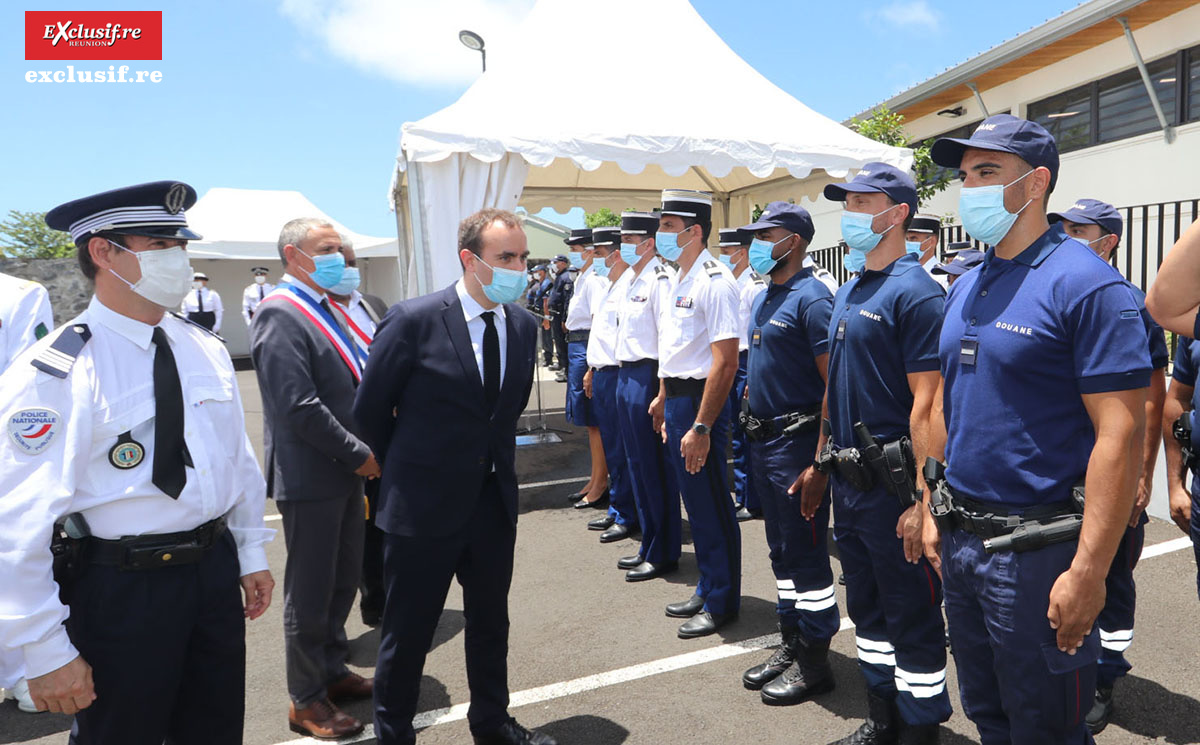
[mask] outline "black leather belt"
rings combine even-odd
[[[805,411],[792,412],[781,416],[768,419],[759,419],[755,417],[748,411],[742,412],[739,417],[739,421],[748,438],[757,442],[765,441],[783,435],[793,437],[805,432],[816,430],[821,420],[821,406]]]
[[[619,369],[619,365],[605,365],[601,366],[597,366],[592,368],[595,372],[604,371],[616,371]]]
[[[213,547],[227,528],[226,519],[222,516],[206,523],[191,531],[126,537],[115,540],[100,539],[93,537],[86,538],[84,549],[85,562],[105,566],[115,566],[125,570],[137,570],[196,563]]]
[[[619,367],[641,367],[651,365],[657,368],[658,360],[651,358],[646,358],[641,360],[629,361],[623,361],[619,363]]]
[[[587,342],[590,337],[590,330],[578,330],[576,331],[568,331],[566,335],[566,339],[568,343],[577,342]]]
[[[957,492],[946,483],[943,488],[949,489],[953,500],[948,517],[953,528],[959,529],[985,539],[1009,534],[1024,524],[1050,520],[1071,514],[1075,511],[1070,501],[1052,503],[1025,508],[1011,508],[991,503],[985,503],[965,497]]]
[[[690,396],[703,396],[706,379],[664,378],[664,386],[667,397],[670,398]]]

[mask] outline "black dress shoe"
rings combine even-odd
[[[475,745],[559,745],[555,739],[543,733],[527,729],[518,724],[515,719],[511,719],[493,732],[482,735],[473,735]]]
[[[761,511],[755,510],[751,510],[742,506],[735,514],[737,521],[742,522],[753,520],[761,517]]]
[[[608,507],[609,499],[607,492],[598,499],[589,502],[581,499],[575,503],[574,508],[577,509],[604,509]]]
[[[567,495],[566,498],[567,501],[573,503],[577,503],[583,499],[587,495],[583,492],[574,492]]]
[[[634,531],[627,525],[616,524],[614,523],[600,535],[600,543],[606,543],[615,542],[630,537]]]
[[[617,565],[619,569],[626,570],[634,569],[641,565],[645,561],[641,554],[631,556],[623,557],[618,560]]]
[[[678,562],[673,561],[671,562],[662,562],[658,563],[644,562],[635,568],[627,572],[625,579],[629,582],[635,582],[648,580],[656,578],[677,570],[678,566]]]
[[[703,611],[698,613],[678,628],[678,637],[684,639],[697,638],[713,634],[720,628],[728,624],[736,618],[737,613],[717,614]]]
[[[703,607],[704,603],[704,599],[697,595],[693,595],[692,597],[682,603],[668,604],[665,611],[667,616],[678,618],[689,618],[697,614]]]
[[[604,531],[611,527],[615,522],[615,518],[611,515],[606,515],[592,520],[587,523],[588,530],[600,531]]]

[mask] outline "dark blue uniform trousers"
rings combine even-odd
[[[615,518],[616,523],[634,528],[638,527],[638,515],[629,471],[625,462],[625,453],[619,424],[617,390],[619,367],[611,366],[595,370],[593,375],[592,408],[599,427],[610,479],[610,504],[608,513]]]
[[[912,565],[904,557],[902,540],[896,537],[896,526],[902,511],[899,500],[879,487],[867,492],[857,491],[835,474],[831,478],[835,516],[834,536],[845,577],[848,614],[856,626],[856,641],[860,667],[869,689],[882,698],[894,699],[903,720],[910,724],[931,724],[946,721],[952,713],[945,682],[946,663],[945,628],[941,612],[942,590],[938,576],[925,558]]]
[[[704,611],[718,614],[736,613],[740,608],[741,564],[740,528],[737,522],[733,503],[728,494],[724,453],[715,447],[711,449],[702,469],[697,474],[688,474],[680,451],[681,441],[695,421],[701,396],[668,397],[665,403],[665,426],[668,434],[667,458],[673,469],[688,517],[699,571],[699,578],[695,594],[705,599]],[[723,443],[727,434],[726,421],[718,416],[709,437],[712,443]]]
[[[509,628],[508,595],[511,582],[516,531],[508,516],[493,477],[487,478],[470,523],[452,536],[402,536],[385,533],[384,572],[387,589],[374,689],[375,727],[379,745],[412,745],[416,740],[412,722],[416,712],[423,667],[439,621],[452,578],[456,577],[463,590],[466,664],[470,696],[468,719],[473,734],[485,734],[498,728],[508,717],[507,657]]]
[[[648,360],[640,363],[625,363],[619,369],[616,396],[619,429],[642,533],[641,555],[646,561],[657,563],[677,561],[681,553],[681,517],[679,491],[675,485],[674,474],[667,462],[665,446],[654,429],[649,407],[659,390],[656,361]]]
[[[836,634],[840,625],[828,547],[827,536],[831,507],[828,493],[811,521],[804,518],[800,511],[800,495],[789,496],[787,492],[797,476],[812,464],[818,436],[815,431],[809,435],[776,438],[759,442],[750,441],[751,461],[755,470],[752,483],[758,494],[763,513],[770,560],[777,584],[778,603],[777,612],[782,628],[797,628],[810,640],[829,640]]]
[[[1101,643],[1101,650],[1097,672],[1097,686],[1111,687],[1116,679],[1125,675],[1132,667],[1123,654],[1132,643],[1136,602],[1136,586],[1133,575],[1144,545],[1145,529],[1149,517],[1143,512],[1136,526],[1127,528],[1115,555],[1106,580],[1106,602],[1097,620]]]
[[[1093,741],[1084,720],[1093,702],[1100,635],[1094,630],[1073,656],[1057,650],[1056,636],[1047,619],[1050,590],[1060,574],[1068,569],[1077,548],[1074,542],[1052,545],[1033,551],[986,554],[980,538],[957,529],[942,536],[942,566],[946,595],[946,611],[964,711],[979,730],[982,745],[1090,745]]]
[[[739,365],[731,387],[729,404],[727,412],[731,436],[734,478],[734,500],[749,510],[757,512],[762,510],[759,494],[753,485],[754,471],[752,463],[753,451],[739,421],[742,400],[745,393],[747,382],[747,351],[742,351],[739,356]]]
[[[1191,511],[1189,524],[1195,558],[1197,563],[1197,593],[1200,598],[1200,494],[1197,493],[1200,488],[1200,480],[1193,474],[1191,486]]]
[[[583,391],[583,380],[588,368],[586,359],[587,341],[582,341],[568,342],[567,381],[565,412],[566,420],[575,426],[597,426],[597,420],[592,410],[591,401]]]
[[[72,745],[157,745],[168,744],[241,745],[244,719],[245,629],[236,550],[232,536],[227,531],[197,564],[125,572],[110,566],[89,566],[67,593],[71,613],[66,623],[69,636],[85,661],[92,667],[97,700],[76,715],[69,740]]]

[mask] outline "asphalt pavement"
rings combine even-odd
[[[664,579],[628,584],[614,562],[637,549],[631,540],[604,545],[583,524],[597,512],[571,510],[564,496],[587,480],[587,435],[562,421],[563,385],[547,381],[542,388],[546,428],[562,441],[519,448],[521,510],[510,604],[511,628],[509,675],[513,714],[522,724],[544,730],[565,745],[700,743],[825,744],[851,732],[865,713],[865,692],[856,664],[853,632],[846,618],[831,648],[837,690],[796,707],[767,707],[740,683],[741,671],[770,655],[761,648],[775,640],[775,582],[769,566],[762,520],[743,523],[743,604],[739,619],[715,637],[686,641],[675,637],[679,620],[664,616],[663,605],[689,598],[698,574],[687,531],[680,571]],[[1136,571],[1139,595],[1135,640],[1127,655],[1135,667],[1118,686],[1114,721],[1096,740],[1101,745],[1133,743],[1200,743],[1200,632],[1197,628],[1196,568],[1191,548],[1174,525],[1153,519],[1147,529],[1147,552]],[[451,590],[427,663],[421,692],[418,743],[471,743],[464,710],[469,698],[464,664],[462,596],[456,584]],[[248,624],[247,696],[245,734],[246,745],[313,743],[287,730],[280,589],[265,616]],[[65,744],[71,718],[59,715],[19,713],[13,700],[0,704],[0,743]],[[353,670],[371,676],[379,638],[379,631],[363,626],[356,607],[348,623]],[[239,372],[249,434],[261,458],[261,408],[253,372]],[[949,679],[955,711],[941,741],[947,745],[979,741],[976,731],[961,712],[952,662]],[[285,553],[281,534],[267,548],[279,582]],[[371,704],[363,701],[345,708],[369,723]],[[541,427],[535,400],[523,426]],[[277,511],[268,503],[267,525],[279,528]],[[369,731],[359,738],[343,742],[375,743]],[[844,588],[838,587],[839,607],[844,617]]]

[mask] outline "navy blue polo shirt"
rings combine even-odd
[[[1136,299],[1125,281],[1087,246],[1069,236],[1056,224],[1013,260],[1000,259],[991,248],[980,266],[964,274],[950,289],[940,343],[941,370],[945,378],[943,406],[949,435],[946,447],[947,477],[953,487],[969,497],[1019,508],[1068,499],[1071,486],[1084,476],[1095,440],[1093,425],[1082,401],[1081,395],[1143,388],[1149,385],[1148,335]]]
[[[1145,306],[1145,295],[1140,289],[1126,280],[1126,284],[1134,296],[1138,304],[1143,323],[1148,335],[1148,349],[1152,368],[1156,370],[1165,369],[1169,363],[1169,355],[1164,331],[1149,313]]]
[[[879,271],[867,270],[837,290],[829,331],[828,405],[834,443],[840,447],[859,447],[852,426],[861,420],[875,437],[889,442],[908,435],[913,399],[907,374],[938,370],[938,342],[944,307],[944,291],[909,253]]]
[[[804,269],[782,284],[771,284],[756,296],[750,313],[747,373],[750,411],[758,418],[771,418],[798,411],[820,408],[825,393],[825,383],[814,359],[827,352],[829,327],[834,299],[827,287],[813,276],[812,268]]]
[[[1175,354],[1174,367],[1172,373],[1173,380],[1185,385],[1195,388],[1197,383],[1197,372],[1200,368],[1200,345],[1190,338],[1179,335]],[[1192,402],[1192,409],[1189,413],[1193,431],[1193,443],[1195,443],[1200,433],[1196,420],[1196,414],[1200,396],[1200,388],[1193,391]],[[1193,494],[1200,483],[1200,479],[1193,478],[1192,482]]]

